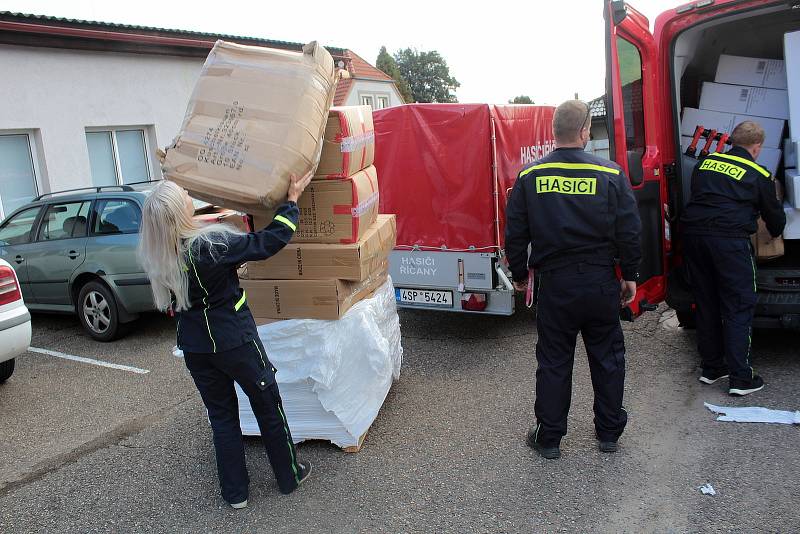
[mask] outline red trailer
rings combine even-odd
[[[520,169],[525,165],[542,157],[554,149],[551,125],[554,108],[541,106],[468,104],[413,104],[375,111],[376,159],[381,192],[380,212],[397,214],[398,237],[397,246],[390,258],[390,271],[395,285],[398,305],[446,310],[509,315],[514,312],[514,292],[502,259],[506,199]]]

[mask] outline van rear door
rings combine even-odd
[[[665,298],[666,282],[666,255],[669,245],[668,237],[669,229],[665,220],[665,205],[667,192],[661,153],[657,141],[657,119],[655,101],[658,78],[656,47],[647,18],[622,1],[607,1],[605,8],[606,36],[606,116],[611,158],[624,169],[631,182],[639,207],[642,224],[642,259],[637,296],[629,308],[623,311],[624,318],[632,319],[645,311],[651,310]]]

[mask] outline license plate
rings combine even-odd
[[[396,300],[401,303],[447,307],[453,307],[452,291],[447,291],[425,290],[396,288]]]

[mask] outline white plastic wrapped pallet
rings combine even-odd
[[[399,318],[397,314],[393,285],[390,278],[373,296],[354,305],[341,319],[334,321],[295,319],[260,326],[258,330],[271,362],[278,370],[276,377],[293,440],[297,443],[310,439],[328,440],[340,447],[358,446],[360,438],[375,420],[394,380],[398,379],[402,361],[402,351]],[[237,385],[241,428],[244,435],[260,435],[248,398]]]

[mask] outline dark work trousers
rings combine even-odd
[[[567,420],[571,399],[573,366],[577,335],[581,333],[586,347],[594,392],[594,421],[598,440],[616,442],[626,426],[627,414],[622,405],[625,373],[625,357],[624,338],[619,320],[621,288],[612,267],[580,264],[541,273],[539,279],[537,313],[538,341],[536,347],[537,360],[535,413],[538,427],[536,437],[538,443],[546,447],[557,447],[567,431]]]
[[[731,377],[747,380],[752,379],[752,369],[750,365],[751,331],[756,301],[756,275],[750,239],[746,238],[734,238],[707,236],[685,236],[684,252],[693,293],[695,298],[698,349],[704,370],[715,371],[728,371]]]
[[[261,433],[263,443],[280,489],[284,493],[289,493],[297,487],[300,468],[296,459],[296,454],[274,375],[274,370],[259,339],[238,348],[214,354],[184,353],[185,362],[207,409],[213,432],[219,481],[223,498],[231,504],[242,502],[248,498],[248,476],[239,417],[239,409],[234,383],[238,383],[249,399]]]

